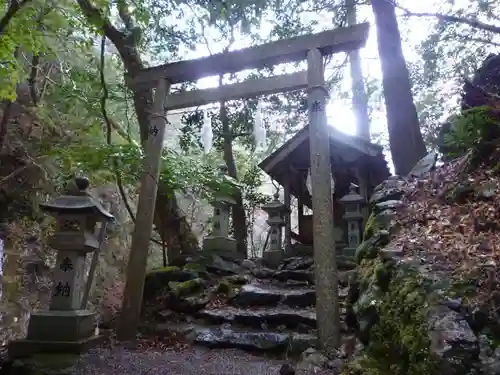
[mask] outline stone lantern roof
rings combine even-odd
[[[280,201],[279,199],[279,195],[280,194],[276,193],[273,195],[274,199],[272,201],[262,206],[262,209],[268,213],[275,213],[282,211],[286,208],[285,204]]]
[[[356,192],[357,185],[351,183],[349,191],[349,193],[340,199],[339,202],[343,204],[355,204],[364,202],[365,200],[361,195]]]
[[[53,214],[91,214],[99,217],[107,221],[111,221],[114,220],[114,216],[106,210],[100,202],[89,194],[87,190],[89,186],[89,179],[82,177],[75,178],[75,183],[77,190],[73,192],[64,194],[52,199],[45,203],[40,203],[40,208],[44,211]]]

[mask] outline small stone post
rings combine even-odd
[[[338,201],[345,206],[345,212],[343,216],[347,223],[348,246],[344,250],[344,255],[354,255],[356,249],[360,244],[362,240],[362,226],[361,224],[363,220],[362,205],[366,200],[356,192],[356,185],[351,184],[349,193]]]
[[[49,244],[57,251],[56,264],[53,274],[53,280],[52,293],[49,310],[32,313],[29,322],[26,340],[18,340],[9,342],[9,352],[13,357],[33,354],[40,351],[63,352],[84,350],[89,347],[90,343],[98,343],[102,337],[95,334],[95,313],[81,308],[81,302],[84,286],[85,259],[87,254],[97,250],[100,246],[96,231],[96,223],[114,220],[113,216],[103,208],[100,202],[94,199],[88,192],[89,181],[85,178],[77,178],[75,182],[77,190],[40,205],[41,210],[56,217],[56,229],[54,235],[49,238]]]
[[[237,248],[235,239],[230,237],[229,233],[230,223],[230,209],[232,205],[236,204],[236,201],[231,197],[227,195],[218,193],[220,194],[215,194],[214,198],[211,203],[214,208],[212,234],[204,238],[203,243],[203,250],[212,251],[232,256],[238,256]],[[220,165],[220,174],[223,175],[226,173],[227,169],[225,165]]]
[[[261,208],[269,215],[267,222],[270,226],[269,247],[263,251],[263,261],[267,266],[276,268],[280,264],[284,257],[284,252],[282,240],[282,232],[286,222],[283,218],[286,208],[285,204],[280,202],[278,193],[274,193],[274,200],[267,204]]]

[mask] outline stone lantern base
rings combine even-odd
[[[277,250],[267,250],[263,252],[263,263],[267,266],[271,268],[277,268],[281,263],[284,260],[285,256],[284,251],[281,249]]]
[[[14,359],[33,355],[39,353],[80,353],[100,344],[106,339],[105,335],[96,335],[95,322],[95,318],[96,314],[88,310],[75,310],[73,311],[46,311],[34,313],[30,316],[27,335],[26,339],[10,341],[8,346],[9,356]]]
[[[222,255],[226,255],[232,257],[244,257],[244,254],[238,254],[236,240],[232,238],[219,236],[206,236],[203,241],[203,250],[207,251],[211,251],[218,254]]]

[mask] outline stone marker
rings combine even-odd
[[[49,239],[49,243],[57,252],[56,264],[53,275],[53,284],[49,311],[33,312],[29,320],[27,336],[25,340],[17,340],[9,342],[9,354],[12,358],[27,356],[40,352],[79,352],[86,349],[93,344],[100,342],[103,337],[95,334],[95,313],[81,308],[81,301],[85,286],[84,278],[86,254],[97,250],[100,246],[96,232],[96,226],[98,222],[110,221],[114,219],[112,215],[103,208],[100,202],[95,199],[87,192],[89,181],[85,178],[77,178],[75,182],[78,190],[62,196],[40,205],[42,210],[56,217],[56,229],[54,235]]]

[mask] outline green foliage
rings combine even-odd
[[[450,156],[459,156],[463,155],[469,150],[475,150],[486,142],[491,141],[491,135],[499,129],[499,120],[491,114],[491,108],[487,106],[481,106],[465,111],[460,115],[454,117],[451,121],[450,133],[445,134],[445,145]]]
[[[62,170],[61,177],[64,181],[77,173],[89,172],[92,178],[98,182],[114,181],[116,169],[119,172],[125,185],[135,185],[139,182],[142,171],[143,152],[141,147],[135,143],[117,145],[97,144],[71,143],[59,148],[53,148],[52,151],[47,150],[47,154],[52,157],[57,166]],[[170,191],[189,188],[198,190],[206,197],[210,197],[213,192],[221,191],[231,193],[238,184],[229,177],[219,175],[215,169],[209,165],[201,163],[198,159],[180,154],[170,150],[164,150],[161,160],[160,183],[168,186]]]
[[[499,43],[499,33],[489,32],[462,22],[451,22],[444,19],[431,17],[424,21],[421,17],[410,18],[406,24],[407,29],[402,34],[411,35],[413,40],[412,27],[417,24],[422,28],[424,22],[430,31],[419,44],[416,49],[421,57],[409,64],[413,86],[413,92],[419,116],[422,132],[428,148],[434,149],[439,146],[438,135],[441,124],[456,107],[460,96],[464,77],[470,77],[474,74],[478,64],[482,61],[491,53],[496,53]],[[430,14],[439,13],[465,20],[481,20],[486,24],[490,23],[495,24],[494,20],[498,20],[500,16],[500,7],[498,3],[485,0],[471,0],[469,1],[452,1],[437,3],[427,10]],[[415,9],[409,4],[409,9]]]

